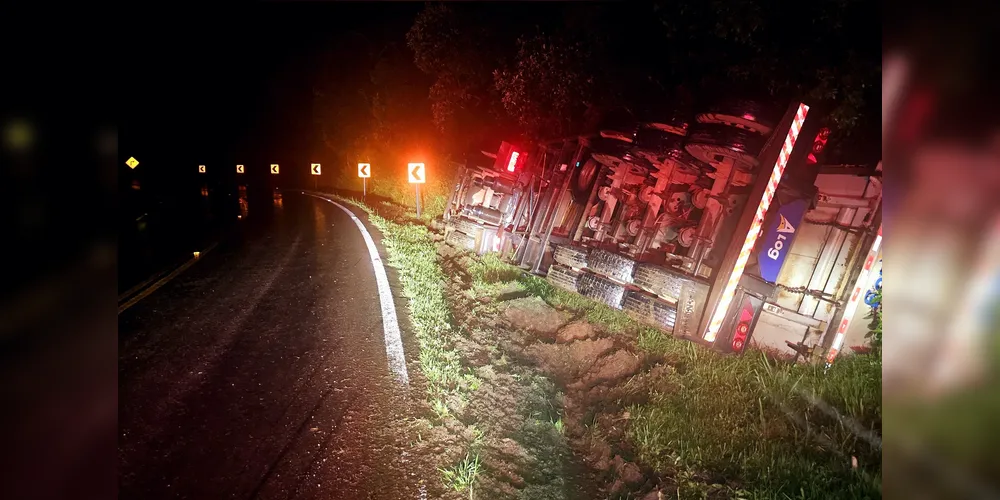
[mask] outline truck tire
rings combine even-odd
[[[620,161],[622,157],[626,155],[632,147],[632,143],[616,139],[608,138],[599,136],[589,140],[589,147],[591,151],[591,157],[598,162],[606,166],[611,166]]]
[[[622,107],[609,111],[602,116],[598,124],[599,133],[602,137],[611,138],[625,142],[631,143],[634,139],[635,134],[639,125],[632,113]]]
[[[681,275],[673,271],[668,270],[662,267],[650,264],[642,263],[637,266],[634,275],[633,284],[650,293],[672,302],[677,302],[681,294],[682,286],[685,278]]]
[[[709,123],[722,124],[743,129],[764,136],[770,135],[780,118],[781,114],[778,107],[771,103],[761,100],[737,99],[723,99],[707,107],[707,112],[698,114],[696,118],[699,123]]]
[[[548,282],[555,286],[574,293],[578,293],[578,281],[581,273],[563,265],[553,264],[549,269],[546,278]]]
[[[602,165],[592,158],[589,158],[584,161],[582,166],[574,169],[571,181],[571,192],[574,202],[581,204],[587,204],[592,189],[598,178]]]
[[[553,253],[553,258],[555,262],[576,270],[581,270],[587,268],[588,262],[588,254],[587,250],[577,247],[557,245]]]
[[[629,315],[639,321],[656,327],[672,334],[676,320],[676,308],[667,302],[640,291],[631,290],[626,293],[623,308]]]
[[[587,259],[587,265],[589,270],[595,273],[603,275],[617,282],[627,284],[632,283],[634,273],[636,266],[636,262],[630,258],[614,253],[598,249],[591,252]]]
[[[757,157],[764,145],[766,138],[753,132],[726,125],[699,123],[691,127],[685,147],[688,152],[697,159],[710,164],[718,161],[720,157],[727,157],[736,160],[735,167],[744,170],[754,170],[758,164]]]
[[[651,128],[682,136],[687,134],[691,116],[676,110],[665,112],[658,112],[640,113],[640,117],[643,121],[641,126],[647,128]]]
[[[476,248],[476,240],[475,238],[460,231],[454,230],[447,235],[444,242],[454,247],[463,250],[467,250],[474,251]]]
[[[637,133],[634,143],[634,147],[640,150],[651,153],[658,157],[662,157],[666,156],[673,151],[678,151],[683,152],[684,137],[658,129],[644,126]]]
[[[583,272],[580,276],[577,285],[580,294],[591,299],[605,304],[616,309],[621,309],[625,293],[625,287],[606,278],[587,272]]]

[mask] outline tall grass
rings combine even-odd
[[[633,424],[629,430],[641,460],[658,469],[688,471],[701,479],[687,485],[708,490],[720,489],[749,498],[881,498],[881,395],[880,364],[868,356],[858,355],[840,360],[826,374],[820,366],[769,362],[761,353],[749,353],[741,357],[706,355],[686,364],[670,378],[671,387],[648,404],[632,407]]]
[[[755,350],[741,356],[726,356],[636,322],[625,313],[555,287],[538,277],[520,272],[516,279],[524,289],[557,307],[573,311],[610,332],[627,334],[642,351],[664,356],[675,368],[665,389],[647,403],[630,407],[631,425],[628,434],[641,461],[676,478],[681,498],[697,498],[703,495],[751,498],[881,498],[881,361],[876,355],[844,356],[827,371],[820,365],[797,365],[771,360]],[[472,273],[484,279],[510,279],[518,269],[490,255],[472,265]]]

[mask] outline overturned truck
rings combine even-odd
[[[879,213],[880,192],[879,171],[854,166],[847,175],[864,180],[854,192],[828,196],[818,190],[815,183],[822,172],[837,176],[837,167],[821,166],[819,160],[829,132],[806,104],[795,102],[784,111],[755,101],[723,100],[691,118],[670,114],[641,121],[626,112],[607,114],[595,134],[528,146],[503,142],[497,151],[483,151],[470,157],[456,179],[445,215],[447,243],[479,253],[494,252],[527,270],[545,276],[553,284],[616,308],[674,335],[712,345],[723,352],[743,352],[763,314],[781,318],[764,320],[782,332],[758,335],[760,345],[782,350],[790,356],[810,355],[819,347],[830,348],[829,326],[840,319],[860,261],[871,246]],[[844,232],[836,250],[826,250],[826,260],[813,263],[812,280],[824,286],[797,290],[814,301],[799,300],[794,308],[788,307],[791,287],[783,285],[782,269],[802,224],[818,209],[823,209],[826,239],[833,230]],[[795,269],[794,278],[801,281],[802,269]]]

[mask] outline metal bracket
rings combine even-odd
[[[763,306],[763,310],[782,318],[807,327],[811,329],[816,329],[824,332],[827,326],[827,322],[793,311],[785,309],[775,304],[765,302]]]

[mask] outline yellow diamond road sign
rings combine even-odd
[[[270,166],[270,170],[271,174],[279,174],[279,165],[277,164],[271,164]]]
[[[368,163],[358,163],[358,178],[371,178],[370,164]]]
[[[136,168],[139,164],[139,161],[134,158],[135,157],[131,157],[124,163],[132,169]]]
[[[426,182],[425,171],[425,167],[424,163],[408,163],[408,177],[409,183],[415,183],[420,184]]]
[[[312,175],[321,175],[321,165],[318,163],[312,163],[311,166],[311,171]]]

